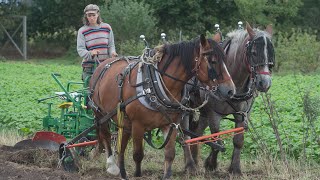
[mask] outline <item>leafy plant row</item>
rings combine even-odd
[[[54,72],[62,74],[60,79],[65,85],[69,81],[81,81],[81,69],[80,64],[61,64],[60,61],[26,62],[19,62],[2,61],[0,64],[0,71],[2,75],[0,82],[0,123],[1,127],[18,129],[23,133],[31,134],[42,129],[42,118],[47,115],[47,102],[37,103],[38,99],[54,95],[54,92],[62,91],[50,74]],[[319,114],[320,100],[320,75],[302,75],[274,75],[271,89],[268,92],[276,115],[273,117],[276,121],[282,144],[287,154],[294,157],[303,159],[307,158],[319,161],[320,157],[320,153],[319,149],[320,145],[320,112]],[[267,112],[268,108],[260,94],[256,99],[253,107],[250,120],[253,126],[249,126],[249,130],[245,134],[245,142],[243,150],[244,156],[249,156],[261,150],[265,150],[269,153],[275,155],[279,154],[279,147]],[[226,139],[225,141],[227,152],[223,154],[222,158],[230,158],[232,150],[232,139]],[[230,129],[234,127],[234,123],[225,119],[222,124],[222,129]],[[59,117],[59,111],[57,107],[61,100],[55,99],[52,109],[55,109],[55,117]],[[205,151],[208,149],[204,147]]]

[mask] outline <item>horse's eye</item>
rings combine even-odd
[[[257,54],[255,51],[253,52],[252,53],[253,56],[257,56]]]
[[[212,60],[211,63],[213,64],[217,64],[217,61],[216,60]]]
[[[214,58],[211,57],[213,56],[209,57],[209,59],[208,59],[211,64],[217,64],[217,60]]]

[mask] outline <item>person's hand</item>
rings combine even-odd
[[[114,58],[112,57],[117,57],[119,55],[115,52],[112,52],[111,57]]]
[[[91,51],[90,52],[92,57],[93,57],[99,54],[100,52],[100,51],[96,49]]]

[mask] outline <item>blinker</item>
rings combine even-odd
[[[209,79],[213,80],[217,78],[217,73],[214,68],[210,67],[208,67],[208,75]]]

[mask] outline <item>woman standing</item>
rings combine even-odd
[[[96,60],[100,62],[108,58],[117,56],[116,49],[115,51],[114,37],[112,29],[110,25],[102,22],[100,15],[100,10],[98,6],[94,4],[90,4],[85,7],[84,12],[83,23],[84,25],[78,30],[77,43],[77,51],[79,56],[83,58],[82,65],[83,69],[82,80],[85,81],[88,76],[91,76],[94,71]]]

